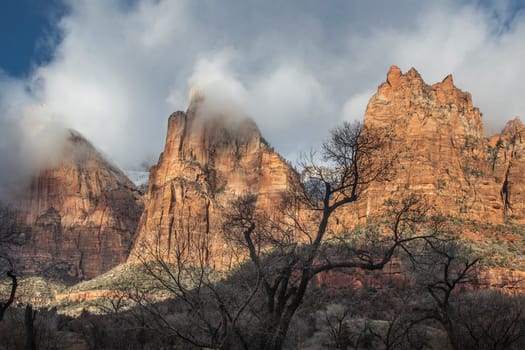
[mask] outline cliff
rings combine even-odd
[[[386,82],[380,85],[368,104],[364,120],[364,130],[388,130],[390,139],[384,153],[397,155],[390,177],[370,184],[357,202],[338,211],[330,229],[336,231],[349,228],[371,216],[382,215],[386,200],[413,194],[421,195],[441,213],[469,221],[489,222],[496,225],[511,219],[520,224],[525,218],[521,171],[523,146],[521,135],[524,129],[519,121],[514,121],[507,126],[502,134],[490,139],[485,138],[481,113],[473,104],[471,95],[457,88],[449,74],[442,82],[431,85],[426,84],[414,68],[403,74],[398,67],[392,66],[388,72]],[[190,93],[190,106],[186,112],[177,112],[170,116],[165,147],[156,166],[151,169],[149,188],[145,199],[146,204],[129,261],[135,262],[147,254],[158,252],[165,256],[184,255],[191,251],[200,252],[190,258],[206,262],[215,267],[228,267],[242,259],[238,252],[223,239],[221,228],[225,214],[231,207],[231,201],[243,194],[250,193],[258,195],[257,208],[270,217],[282,213],[281,196],[296,185],[297,177],[294,171],[265,143],[252,120],[227,113],[221,113],[205,108],[205,96],[192,89]],[[298,215],[308,222],[308,212]]]
[[[257,194],[256,208],[270,217],[278,215],[282,196],[290,187],[290,182],[296,175],[293,170],[264,140],[254,122],[246,117],[227,115],[206,110],[205,97],[192,92],[190,96],[191,102],[187,111],[173,113],[169,119],[165,148],[156,166],[151,168],[149,187],[145,200],[146,204],[139,227],[136,240],[129,259],[132,263],[145,258],[156,250],[165,258],[178,256],[183,261],[199,262],[218,268],[231,266],[241,259],[235,248],[226,243],[221,230],[225,214],[231,208],[231,201],[244,194]]]
[[[267,218],[282,219],[284,208],[283,196],[298,185],[298,174],[266,143],[252,119],[211,110],[205,107],[206,97],[192,89],[188,111],[173,113],[169,118],[165,147],[156,165],[151,168],[148,188],[144,201],[136,188],[121,171],[103,159],[93,146],[81,136],[72,131],[59,166],[41,172],[13,207],[0,210],[0,237],[8,232],[13,238],[10,248],[18,269],[25,273],[79,280],[95,277],[125,261],[138,262],[158,254],[169,260],[176,257],[184,264],[202,263],[220,269],[232,267],[246,257],[246,251],[224,236],[223,224],[234,200],[244,194],[257,194],[256,209]],[[525,161],[524,127],[519,118],[509,122],[502,133],[487,139],[484,135],[481,113],[474,107],[470,94],[455,87],[451,75],[433,85],[426,84],[414,68],[403,74],[398,67],[391,66],[386,79],[369,102],[364,119],[365,130],[389,130],[390,143],[383,153],[397,155],[390,178],[370,184],[357,202],[339,210],[328,231],[346,229],[370,217],[383,214],[385,200],[415,193],[423,196],[441,213],[469,221],[487,222],[495,225],[511,221],[517,224],[525,223],[524,181]],[[314,221],[307,211],[296,213],[305,227]],[[488,234],[476,232],[471,234],[478,241],[489,246]],[[520,235],[511,237],[520,246]],[[458,226],[460,233],[471,232]]]
[[[372,128],[385,127],[392,131],[393,139],[387,152],[394,152],[398,156],[390,181],[372,184],[357,206],[354,215],[361,219],[381,212],[384,201],[389,198],[414,193],[422,195],[442,213],[463,219],[501,223],[509,214],[511,209],[502,192],[506,169],[519,160],[509,160],[509,155],[515,147],[519,148],[515,137],[505,136],[497,151],[492,150],[484,136],[481,112],[473,106],[471,95],[455,87],[452,76],[448,76],[441,82],[431,85],[426,84],[416,70],[412,69],[403,74],[398,67],[392,66],[388,72],[386,82],[380,85],[377,92],[371,99],[367,107],[364,120],[365,125]],[[521,190],[517,185],[513,185],[515,201],[524,201],[517,198]],[[517,204],[514,215],[522,208]]]
[[[517,116],[514,120],[509,121],[500,135],[492,136],[489,140],[489,165],[499,189],[505,217],[521,224],[525,224],[525,183],[523,174],[525,173],[525,127]]]
[[[0,232],[10,233],[14,243],[10,245],[8,254],[14,258],[18,272],[77,280],[93,278],[126,260],[143,207],[142,197],[135,187],[120,170],[105,160],[89,142],[72,130],[63,151],[62,161],[56,166],[42,171],[34,177],[28,189],[20,194],[14,204],[2,207],[2,220],[0,220]]]

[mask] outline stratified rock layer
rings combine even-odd
[[[55,167],[43,171],[33,179],[29,189],[17,197],[16,204],[2,210],[3,216],[0,222],[0,231],[14,232],[14,241],[8,253],[13,259],[18,272],[76,280],[92,278],[125,261],[128,255],[139,219],[143,209],[142,198],[135,187],[120,170],[103,159],[91,144],[75,132],[71,132],[66,144],[62,161]]]
[[[187,112],[177,112],[170,115],[165,148],[156,166],[151,169],[149,187],[146,197],[146,204],[130,259],[134,263],[139,259],[149,259],[150,254],[160,253],[163,257],[174,258],[184,262],[201,263],[217,268],[229,267],[244,258],[245,252],[239,256],[235,248],[227,244],[224,239],[222,227],[225,213],[231,208],[231,201],[244,194],[257,194],[256,207],[270,217],[279,213],[282,194],[289,189],[290,179],[295,177],[295,173],[278,154],[273,151],[262,138],[256,124],[249,119],[205,112],[203,96],[193,99]]]
[[[370,100],[365,115],[364,124],[372,128],[387,128],[393,132],[393,141],[385,152],[394,152],[398,157],[391,180],[372,184],[357,206],[355,214],[362,219],[374,213],[380,213],[386,199],[414,193],[424,196],[430,202],[442,213],[471,220],[488,221],[495,223],[502,222],[511,210],[501,193],[506,169],[519,160],[508,160],[518,142],[516,137],[501,136],[508,141],[503,141],[497,151],[490,151],[488,143],[484,136],[481,115],[478,109],[473,107],[471,95],[454,87],[452,76],[447,76],[442,82],[431,85],[426,84],[414,68],[403,74],[398,67],[392,66],[388,73],[386,82],[380,85],[377,92]],[[522,188],[514,184],[515,200],[525,202],[522,198],[518,198]],[[517,204],[513,213],[518,213],[522,208]]]
[[[493,173],[499,189],[505,217],[522,224],[525,223],[525,127],[518,117],[513,120],[508,122],[501,134],[494,136],[489,139],[489,164]]]
[[[384,214],[385,201],[415,194],[421,195],[440,213],[469,220],[501,223],[509,219],[521,222],[525,217],[522,193],[522,153],[521,124],[514,120],[495,141],[488,141],[484,136],[481,114],[473,105],[471,95],[455,87],[451,75],[435,85],[427,85],[414,68],[403,74],[398,67],[392,66],[383,84],[369,102],[364,119],[365,130],[387,130],[391,138],[383,152],[397,155],[391,177],[385,181],[373,182],[356,203],[337,211],[331,230],[347,229],[371,216]],[[271,216],[280,211],[281,195],[294,186],[296,181],[295,173],[283,160],[264,143],[256,126],[251,120],[213,113],[203,107],[205,96],[192,90],[190,107],[187,112],[177,112],[170,116],[165,149],[156,166],[152,168],[145,209],[130,260],[134,262],[150,253],[181,257],[193,251],[191,259],[221,268],[238,262],[246,253],[237,253],[224,238],[221,226],[233,200],[244,193],[258,194],[257,206]],[[306,212],[298,215],[308,221]]]

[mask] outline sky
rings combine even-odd
[[[415,66],[427,83],[435,83],[452,72],[456,86],[472,93],[474,104],[482,110],[486,132],[498,132],[506,121],[524,113],[525,101],[522,88],[525,75],[525,0],[461,0],[426,1],[418,0],[324,1],[302,0],[289,1],[227,0],[74,0],[5,0],[0,5],[0,194],[7,177],[15,179],[52,161],[65,136],[61,129],[73,128],[86,136],[111,160],[124,168],[136,168],[143,163],[155,163],[164,145],[168,117],[173,111],[186,109],[188,91],[193,86],[251,116],[258,124],[265,138],[286,158],[293,162],[301,152],[317,147],[332,128],[347,120],[361,120],[368,101],[385,78],[390,64],[398,65],[404,72]]]

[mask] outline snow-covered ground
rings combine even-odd
[[[138,188],[147,187],[149,178],[149,172],[145,171],[127,170],[123,171],[126,175]]]

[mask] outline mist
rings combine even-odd
[[[45,107],[40,105],[15,105],[0,112],[3,117],[0,120],[0,202],[16,205],[16,201],[19,195],[30,185],[33,175],[44,169],[56,166],[60,163],[65,150],[65,146],[69,134],[67,128],[58,120],[49,115]]]
[[[295,161],[299,153],[319,145],[331,128],[346,120],[362,119],[368,100],[384,80],[389,66],[396,63],[404,72],[414,65],[427,83],[434,83],[452,72],[456,86],[472,93],[474,104],[483,112],[485,127],[490,133],[499,131],[506,121],[523,114],[525,107],[521,86],[525,71],[525,47],[522,43],[525,33],[525,16],[523,10],[516,10],[514,1],[455,1],[425,2],[412,0],[398,1],[335,1],[327,3],[312,1],[269,2],[251,1],[122,1],[81,0],[65,1],[70,10],[54,26],[61,40],[53,44],[51,62],[34,67],[27,78],[16,79],[0,73],[0,177],[4,190],[12,182],[56,161],[65,128],[79,131],[114,162],[126,169],[135,169],[143,162],[155,163],[164,143],[168,116],[174,111],[187,108],[189,90],[193,85],[208,96],[214,108],[226,108],[252,117],[275,149],[291,161]],[[27,112],[33,106],[46,106],[37,112]]]

